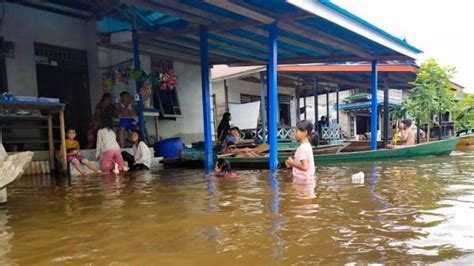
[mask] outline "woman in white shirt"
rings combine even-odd
[[[151,156],[150,151],[148,147],[140,138],[140,132],[136,130],[132,130],[131,138],[133,143],[133,156],[126,152],[122,152],[123,157],[128,163],[128,164],[132,170],[149,170],[151,163]]]
[[[108,173],[113,170],[116,174],[120,171],[128,171],[128,167],[125,166],[121,153],[120,145],[117,142],[115,133],[112,129],[112,120],[108,121],[104,121],[104,127],[98,131],[97,135],[96,156],[97,160],[102,156],[101,165],[101,169],[103,173]]]

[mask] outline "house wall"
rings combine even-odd
[[[66,16],[7,2],[5,5],[5,10],[3,22],[0,28],[0,35],[7,41],[13,42],[15,49],[15,53],[14,58],[6,58],[6,66],[7,82],[9,91],[15,95],[32,96],[37,96],[38,92],[37,87],[36,67],[34,49],[34,42],[43,43],[70,48],[83,50],[87,51],[88,56],[89,70],[89,83],[91,94],[91,99],[97,99],[95,93],[100,83],[99,79],[90,73],[98,73],[98,63],[92,59],[97,56],[96,45],[95,21],[87,22],[81,19]]]
[[[181,137],[184,143],[189,144],[195,141],[203,140],[203,115],[201,87],[200,68],[199,66],[173,61],[173,71],[178,77],[178,82],[177,93],[182,115],[174,120],[169,120],[159,119],[159,132],[162,139],[174,137]],[[99,63],[101,68],[113,65],[127,60],[133,58],[133,53],[99,47]],[[134,96],[135,92],[135,81],[128,84],[117,84],[110,92],[114,97],[114,102],[119,103],[119,95],[121,91],[127,91]],[[141,55],[140,58],[142,70],[148,73],[151,71],[151,56]],[[145,121],[147,129],[149,135],[156,137],[154,119],[151,117],[145,117]]]
[[[15,58],[6,58],[6,65],[8,88],[14,95],[37,96],[38,92],[37,87],[36,68],[34,52],[34,43],[37,42],[70,48],[85,50],[87,53],[89,82],[92,111],[103,94],[101,86],[101,74],[100,67],[105,67],[134,57],[131,53],[99,47],[96,43],[96,21],[92,20],[88,22],[84,20],[61,15],[12,3],[5,3],[5,15],[0,33],[4,40],[13,42],[15,47]],[[203,138],[202,109],[200,67],[174,61],[174,70],[178,77],[178,96],[183,116],[174,120],[160,120],[160,138],[180,136],[186,144]],[[135,85],[133,81],[128,85],[119,84],[111,93],[116,96],[125,89],[131,93],[135,93]],[[151,58],[147,56],[141,56],[141,64],[144,71],[149,73],[151,66]],[[154,122],[149,116],[146,120],[148,135],[155,135]]]
[[[226,81],[228,89],[228,99],[229,103],[241,103],[241,94],[256,95],[260,95],[260,84],[252,82],[245,81],[235,78],[227,80]],[[225,96],[224,81],[213,82],[213,92],[216,96],[216,110],[215,114],[216,118],[216,123],[219,123],[225,110]],[[292,97],[290,101],[291,126],[295,126],[296,122],[296,115],[294,111],[295,107],[294,94],[293,89],[285,87],[278,87],[279,94],[284,94],[289,95]],[[266,91],[265,94],[266,97]]]

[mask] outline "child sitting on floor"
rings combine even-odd
[[[90,162],[80,154],[80,145],[78,141],[75,138],[77,134],[75,129],[69,129],[67,132],[67,138],[65,144],[66,144],[67,156],[67,162],[72,163],[79,173],[84,176],[86,174],[85,173],[81,168],[80,164],[82,163],[83,164],[88,168],[96,173],[100,173],[100,171]]]
[[[98,159],[102,157],[101,165],[101,169],[104,173],[108,173],[113,170],[116,175],[120,171],[128,171],[129,169],[124,163],[120,147],[116,140],[116,136],[112,129],[112,121],[109,119],[105,119],[103,123],[104,127],[98,131],[97,137],[96,154],[96,158]]]
[[[228,131],[228,134],[224,141],[223,149],[223,153],[226,154],[230,154],[243,157],[255,157],[259,156],[251,149],[247,148],[237,148],[236,145],[240,140],[239,133],[239,128],[237,127],[233,127],[232,129]]]

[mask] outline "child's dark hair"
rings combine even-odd
[[[100,101],[101,102],[103,102],[106,101],[104,100],[108,98],[112,99],[112,95],[109,93],[104,93]]]
[[[141,134],[139,130],[135,129],[131,130],[132,135],[134,133],[136,133],[138,136],[138,141],[136,142],[137,144],[141,142],[139,141],[142,141],[141,136]]]
[[[234,127],[231,128],[231,130],[235,130],[240,131],[239,127],[234,126]]]
[[[400,122],[404,124],[408,127],[410,127],[412,124],[412,120],[410,119],[405,119]]]
[[[308,138],[312,135],[313,129],[313,125],[311,121],[307,120],[303,120],[299,122],[296,125],[297,130],[303,131],[307,132]]]
[[[66,132],[72,131],[76,132],[76,129],[75,129],[71,127],[69,128],[68,128]]]
[[[122,91],[120,94],[120,96],[121,98],[125,96],[125,95],[129,95],[129,92],[125,91]]]
[[[218,159],[217,164],[220,171],[219,175],[220,174],[224,175],[225,174],[230,174],[231,172],[231,166],[229,161],[224,159]]]
[[[230,120],[228,119],[232,116],[231,115],[229,112],[225,112],[223,115],[222,120]]]
[[[312,131],[314,132],[310,135],[309,140],[310,144],[313,146],[319,146],[319,135],[317,131]]]

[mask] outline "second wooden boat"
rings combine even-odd
[[[365,151],[353,152],[315,155],[314,158],[316,165],[323,164],[362,161],[372,161],[386,159],[401,159],[415,157],[438,155],[447,155],[451,153],[459,142],[461,138],[452,138],[444,140],[431,142],[411,146],[407,146],[394,149],[383,149],[372,151]],[[269,158],[267,157],[233,157],[225,158],[231,162],[233,168],[243,168],[247,169],[258,168],[264,169],[268,168],[268,162]],[[279,154],[279,163],[284,163],[288,156]]]

